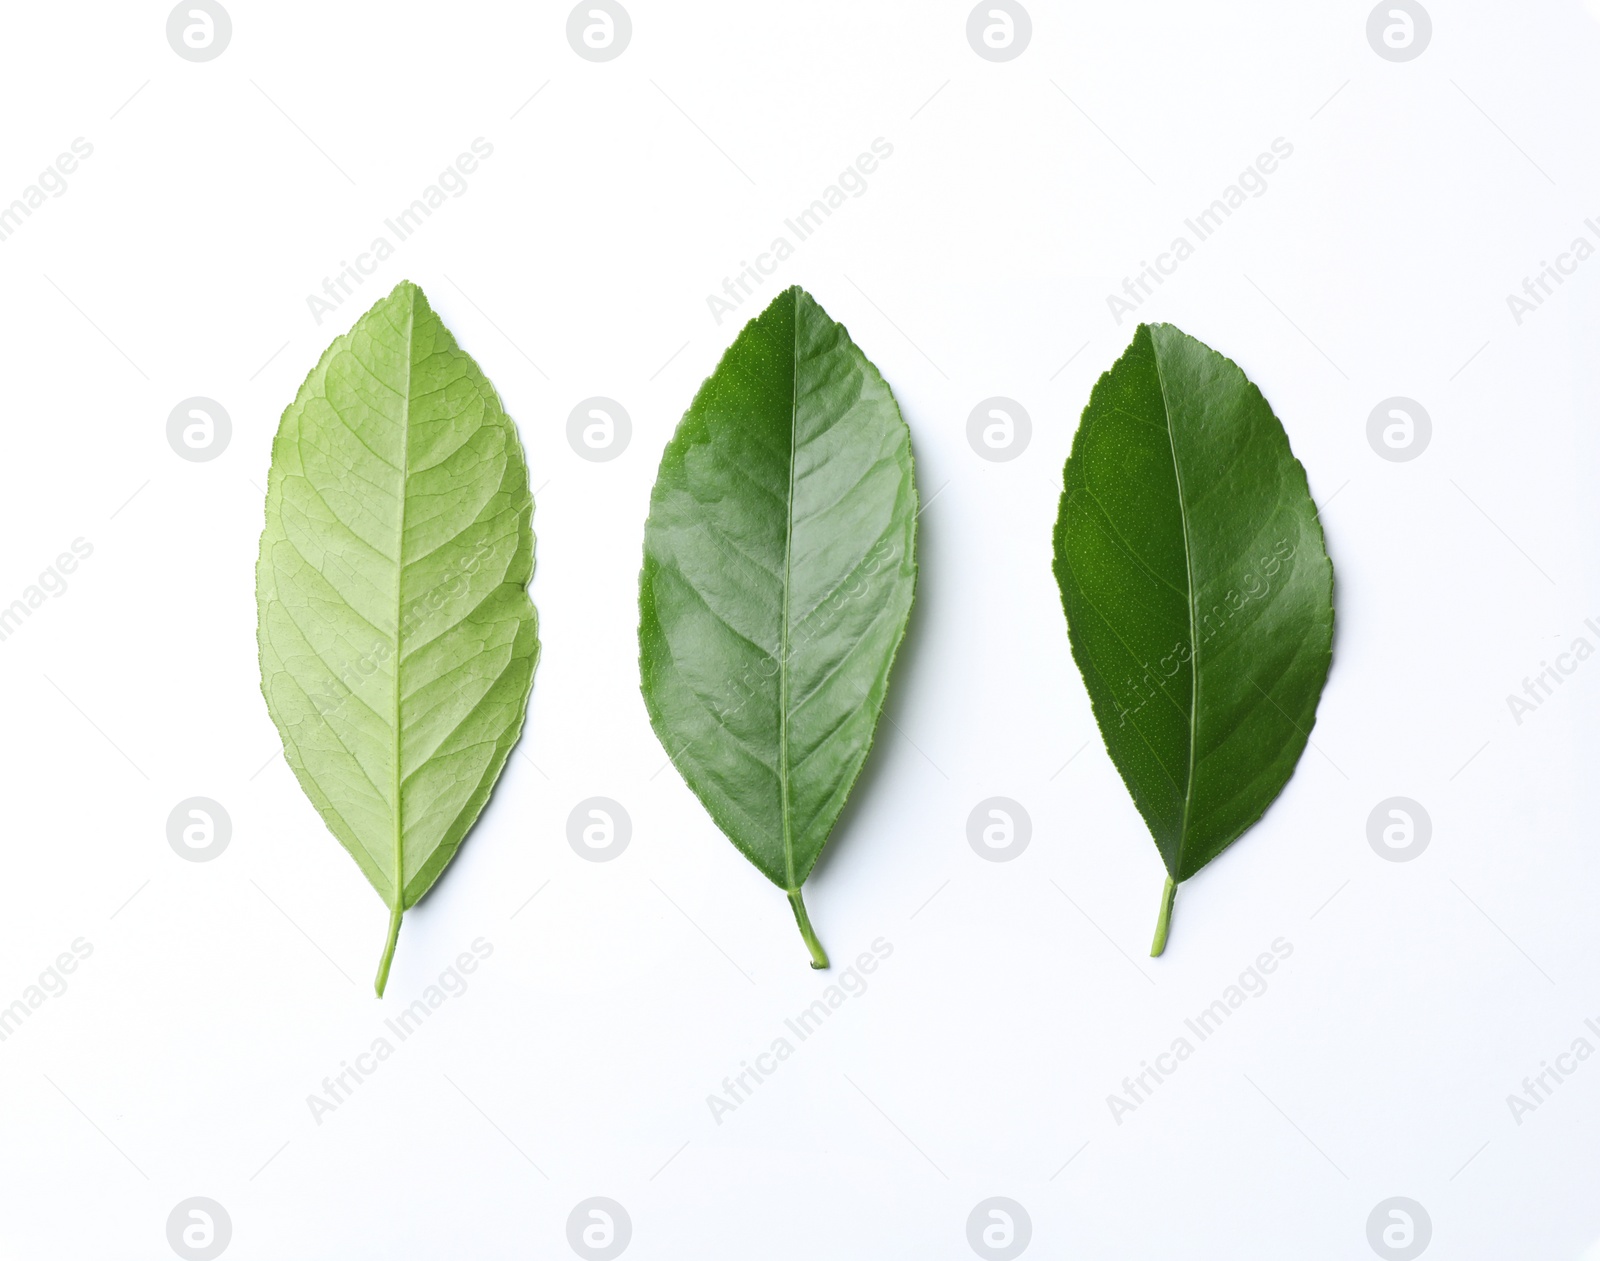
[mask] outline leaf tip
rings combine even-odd
[[[408,278],[402,278],[391,291],[388,300],[396,300],[408,302],[415,306],[419,305],[423,309],[431,312],[432,308],[422,287]]]

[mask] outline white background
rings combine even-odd
[[[1598,260],[1517,326],[1504,298],[1600,215],[1600,21],[1576,3],[1431,2],[1433,43],[1411,63],[1386,62],[1366,42],[1367,3],[1032,3],[1032,44],[1003,65],[971,51],[965,2],[632,3],[633,43],[606,65],[574,55],[563,5],[233,3],[229,49],[202,65],[170,50],[162,4],[8,5],[0,64],[0,201],[8,202],[79,135],[95,152],[0,250],[4,400],[0,495],[0,604],[15,598],[78,536],[94,554],[0,649],[5,816],[0,1003],[11,1002],[78,936],[94,954],[0,1049],[0,1256],[164,1258],[172,1206],[200,1194],[227,1208],[234,1258],[563,1257],[572,1206],[604,1194],[632,1216],[631,1258],[967,1258],[966,1215],[989,1195],[1026,1207],[1037,1257],[1368,1258],[1367,1214],[1391,1195],[1416,1199],[1434,1222],[1429,1258],[1580,1258],[1600,1234],[1600,1061],[1589,1061],[1518,1126],[1505,1098],[1600,1018],[1594,767],[1600,664],[1586,664],[1518,726],[1505,699],[1596,618]],[[541,659],[525,735],[485,816],[429,899],[407,917],[385,1001],[370,992],[387,912],[293,782],[258,691],[252,573],[276,419],[327,342],[401,277],[418,281],[519,422],[536,488]],[[805,284],[885,373],[911,426],[922,498],[919,596],[873,757],[806,896],[820,936],[841,962],[882,936],[893,957],[720,1126],[705,1099],[821,992],[782,897],[719,835],[655,741],[637,690],[635,602],[641,531],[660,447],[738,326],[788,282]],[[1335,663],[1300,770],[1259,826],[1181,890],[1166,956],[1147,958],[1163,870],[1099,738],[1069,648],[1049,556],[1061,468],[1090,386],[1127,344],[1104,299],[1281,135],[1294,156],[1144,307],[1237,359],[1281,416],[1320,503],[1338,580]],[[737,316],[715,324],[704,300],[880,135],[895,153]],[[494,954],[432,1021],[319,1126],[305,1101],[478,936]],[[479,135],[493,158],[320,327],[305,300]],[[1293,957],[1137,1111],[1115,1122],[1106,1099],[1280,936]],[[585,463],[565,441],[567,412],[588,395],[615,397],[633,416],[633,443],[613,463]],[[986,463],[966,442],[967,413],[988,395],[1015,397],[1034,417],[1032,445],[1012,463]],[[220,459],[185,463],[166,444],[167,412],[193,394],[221,401],[235,430]],[[568,811],[595,794],[626,806],[634,839],[616,862],[584,862],[565,840]],[[194,794],[226,806],[234,838],[215,862],[186,863],[166,843],[168,811]],[[994,794],[1027,807],[1033,842],[1014,862],[986,863],[966,843],[967,813]],[[1367,414],[1393,394],[1421,401],[1435,431],[1420,459],[1392,464],[1367,445]],[[1425,805],[1434,839],[1414,862],[1384,862],[1366,841],[1368,812],[1394,794]]]

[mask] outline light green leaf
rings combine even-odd
[[[292,770],[329,827],[392,911],[376,985],[382,995],[403,913],[421,898],[452,858],[483,807],[520,732],[539,650],[528,584],[533,568],[532,498],[520,441],[488,379],[456,343],[415,285],[404,281],[331,344],[284,413],[273,449],[257,577],[262,690]]]
[[[1164,949],[1176,885],[1202,868],[1257,821],[1287,783],[1308,740],[1331,661],[1333,574],[1305,474],[1269,405],[1236,364],[1170,325],[1140,325],[1129,348],[1095,386],[1072,445],[1054,538],[1055,563],[1072,647],[1107,748],[1153,836],[1168,873],[1152,955]]]
[[[815,967],[828,966],[800,894],[868,754],[914,593],[916,502],[909,431],[881,374],[806,292],[791,287],[744,328],[696,396],[664,452],[647,520],[640,591],[640,664],[643,696],[656,734],[686,781],[733,844],[788,896]]]

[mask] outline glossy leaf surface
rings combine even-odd
[[[914,595],[916,502],[909,432],[887,384],[839,325],[805,291],[792,287],[745,327],[698,393],[663,453],[646,526],[640,593],[641,688],[655,732],[686,781],[736,848],[787,894],[817,967],[827,966],[799,894],[868,755]]]
[[[1073,442],[1054,537],[1054,567],[1067,618],[1071,645],[1108,750],[1152,834],[1169,875],[1154,951],[1163,949],[1175,885],[1196,873],[1256,822],[1288,781],[1307,742],[1332,657],[1332,570],[1304,470],[1292,454],[1285,431],[1259,391],[1234,363],[1171,325],[1140,325],[1128,350],[1096,384]]]

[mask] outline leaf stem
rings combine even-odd
[[[802,936],[810,952],[812,968],[820,970],[830,968],[829,959],[811,924],[802,899],[801,890],[788,891],[788,897]]]
[[[397,940],[403,913],[402,908],[398,900],[391,910],[391,915],[386,943],[381,959],[375,983],[376,995],[381,998],[384,993]]]
[[[1161,956],[1166,946],[1177,883],[1169,875],[1166,879],[1163,892],[1161,906],[1151,951],[1151,957]]]

